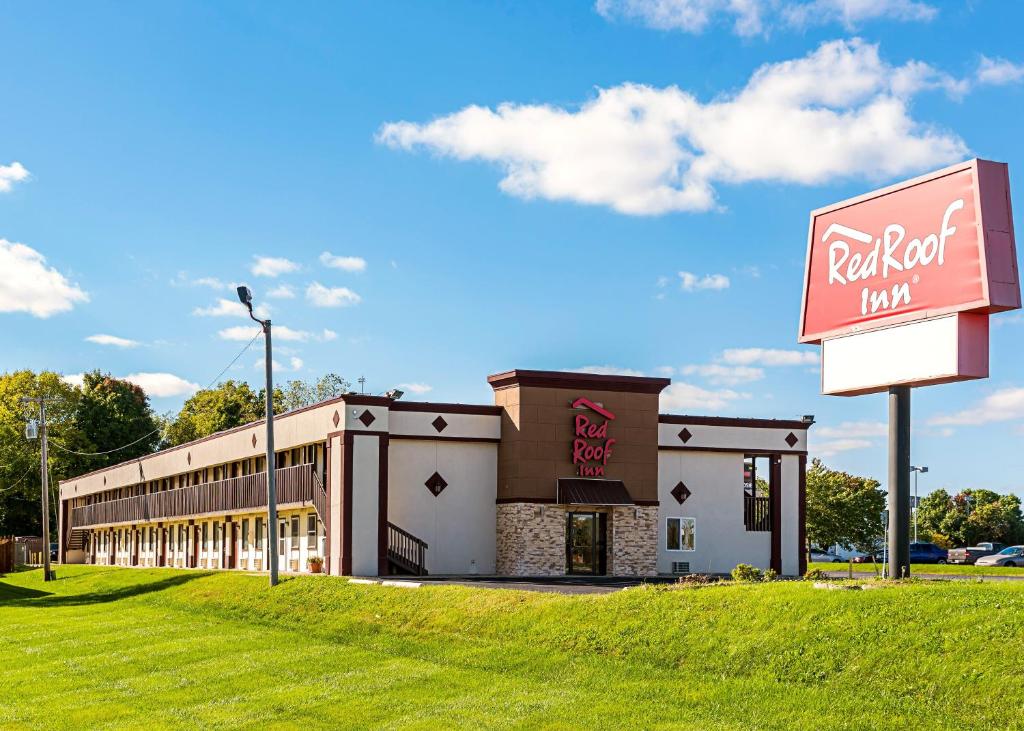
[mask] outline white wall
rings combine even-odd
[[[390,441],[388,518],[391,522],[427,542],[427,569],[430,574],[467,574],[471,573],[490,574],[495,572],[497,444],[432,440],[403,440],[394,438]],[[448,482],[447,487],[436,498],[424,484],[436,470]]]
[[[657,571],[670,574],[672,561],[689,561],[692,573],[728,573],[740,562],[767,569],[770,563],[770,532],[747,532],[744,527],[743,488],[743,452],[735,452],[659,451],[659,526]],[[666,546],[666,521],[667,517],[692,517],[696,519],[695,551],[667,551]],[[670,492],[681,479],[693,494],[680,506]]]
[[[352,538],[351,542],[352,558],[352,574],[358,576],[375,576],[379,574],[378,555],[378,542],[379,460],[380,438],[374,435],[357,436],[353,437],[352,457],[353,461],[352,520]]]

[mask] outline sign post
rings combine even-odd
[[[821,344],[821,393],[845,396],[889,392],[888,521],[886,543],[890,579],[909,577],[910,503],[910,388],[989,377],[989,315],[1021,307],[1007,165],[975,159],[811,212],[798,342]]]

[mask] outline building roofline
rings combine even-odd
[[[516,386],[527,387],[585,389],[652,394],[658,394],[671,383],[670,379],[619,375],[609,375],[573,372],[514,369],[509,371],[491,375],[487,380],[495,391]]]
[[[759,428],[772,428],[794,430],[807,430],[814,422],[812,421],[741,417],[723,417],[691,415],[659,414],[659,423],[690,425],[732,427]]]

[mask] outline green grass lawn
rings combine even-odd
[[[911,564],[911,576],[918,575],[948,575],[981,577],[990,576],[1018,576],[1024,578],[1024,567],[991,567],[969,565],[947,564],[943,565],[935,564]],[[848,571],[848,563],[820,563],[816,562],[809,564],[809,569],[820,569],[826,571]],[[855,573],[875,573],[872,564],[858,564],[854,563],[853,568]]]
[[[990,582],[912,582],[866,591],[824,591],[803,582],[682,588],[648,587],[603,595],[570,596],[446,586],[406,589],[352,584],[330,577],[290,578],[271,591],[262,575],[59,566],[59,580],[45,585],[38,570],[0,577],[0,728],[224,727],[430,728],[968,729],[1024,728],[1024,584]]]

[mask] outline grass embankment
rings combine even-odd
[[[966,576],[978,578],[1008,576],[1016,576],[1024,578],[1024,567],[1007,567],[948,564],[911,564],[911,577],[916,575],[923,576],[935,575],[944,576]],[[848,571],[849,563],[822,563],[817,562],[809,564],[809,569],[819,569],[830,572],[839,571]],[[854,573],[869,574],[874,575],[875,570],[872,564],[855,564],[853,566]]]
[[[1024,704],[1024,584],[919,582],[867,591],[822,591],[805,582],[670,589],[649,587],[604,595],[569,596],[448,586],[407,589],[349,584],[329,577],[292,578],[270,591],[264,577],[240,574],[60,566],[58,581],[43,585],[39,570],[0,577],[0,727],[78,728],[125,727],[538,728],[830,728],[997,729],[1021,727]]]

